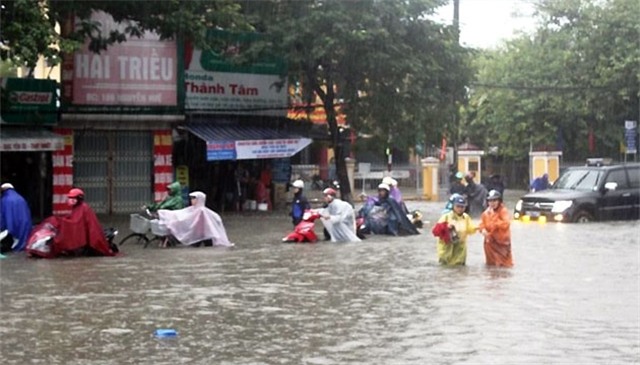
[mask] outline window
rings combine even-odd
[[[606,179],[605,183],[613,182],[617,183],[617,189],[628,189],[627,177],[626,174],[625,169],[620,168],[622,169],[618,169],[610,171]]]
[[[640,166],[636,166],[632,167],[629,167],[627,170],[629,180],[630,188],[636,189],[640,189]]]

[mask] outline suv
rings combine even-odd
[[[549,189],[524,195],[517,203],[514,210],[514,218],[519,219],[524,216],[536,219],[543,216],[548,220],[553,220],[559,222],[588,222],[596,220],[609,220],[640,219],[640,163],[622,164],[624,165],[571,167],[567,169]]]

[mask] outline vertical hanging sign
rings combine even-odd
[[[625,123],[625,134],[626,154],[637,154],[637,145],[636,141],[637,131],[637,121],[633,121],[627,120]]]
[[[168,195],[167,186],[173,182],[172,148],[172,137],[171,130],[158,130],[154,132],[154,200],[157,202],[162,200]]]
[[[67,194],[73,185],[73,131],[70,129],[61,129],[57,128],[54,132],[64,137],[64,149],[52,151],[53,177],[53,196],[52,209],[54,215],[62,215],[69,214],[71,210],[67,203]]]

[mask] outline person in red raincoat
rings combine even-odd
[[[80,189],[74,188],[69,191],[67,203],[72,207],[72,211],[68,216],[60,217],[53,216],[46,219],[37,227],[32,232],[32,236],[43,227],[50,227],[56,233],[52,240],[52,244],[48,253],[44,253],[32,250],[27,246],[27,252],[34,256],[49,257],[47,258],[56,257],[61,255],[76,256],[114,256],[115,254],[109,246],[101,226],[95,214],[88,204],[84,202],[84,192]]]
[[[501,194],[495,190],[491,190],[488,195],[487,200],[489,207],[481,214],[481,222],[478,228],[484,236],[484,247],[486,262],[487,265],[492,266],[513,267],[513,262],[511,248],[510,221],[509,212],[503,203]]]

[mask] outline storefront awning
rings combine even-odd
[[[0,128],[0,151],[6,152],[37,151],[49,151],[62,150],[64,147],[64,141],[63,137],[48,130],[38,127],[3,127]]]
[[[291,132],[263,127],[221,124],[220,125],[195,123],[186,125],[186,129],[207,143],[207,161],[221,160],[266,159],[291,157],[309,145],[313,141]]]

